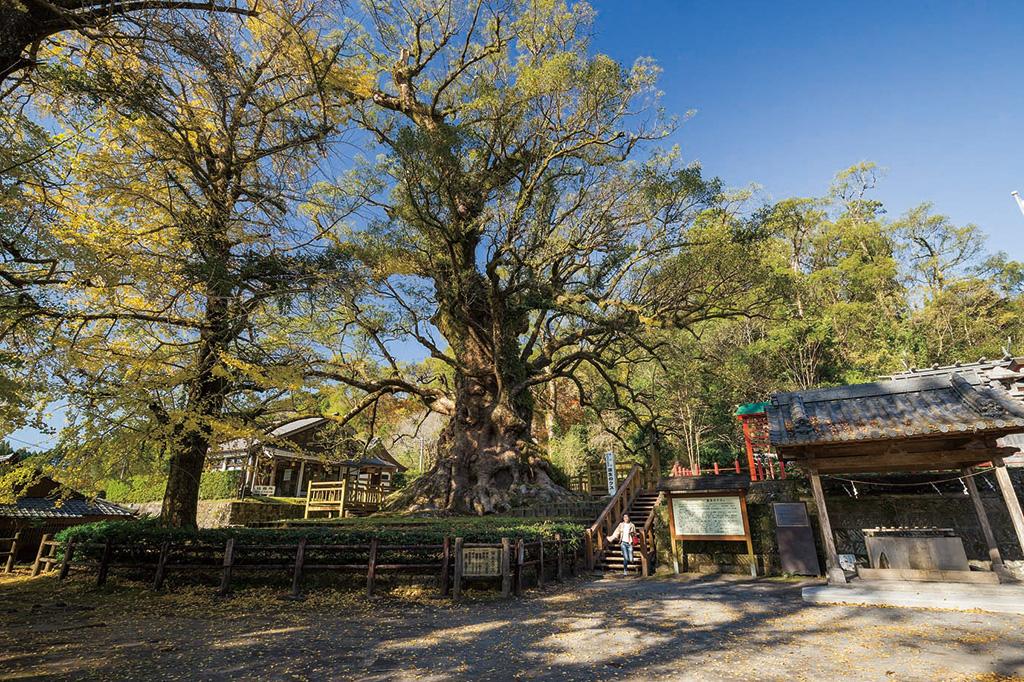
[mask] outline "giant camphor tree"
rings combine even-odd
[[[150,24],[152,40],[73,54],[50,68],[51,115],[83,131],[69,169],[70,180],[54,200],[59,212],[47,232],[60,243],[64,259],[62,295],[56,304],[40,304],[32,315],[53,325],[50,337],[57,346],[51,375],[68,404],[65,450],[110,447],[115,440],[128,452],[156,448],[168,458],[169,470],[162,520],[171,526],[194,526],[200,474],[210,445],[240,429],[265,407],[301,384],[296,350],[287,333],[290,300],[315,288],[323,273],[337,269],[296,211],[313,172],[344,115],[344,101],[323,97],[329,86],[358,91],[358,79],[337,69],[337,50],[326,49],[324,3],[266,3],[258,18],[194,21],[181,16]]]
[[[698,166],[680,164],[675,151],[661,152],[651,143],[669,136],[676,124],[659,110],[655,65],[643,58],[628,68],[607,56],[591,53],[588,36],[594,12],[586,5],[544,0],[529,2],[396,0],[366,3],[353,61],[380,74],[371,92],[340,91],[360,103],[352,119],[364,133],[365,156],[312,207],[322,227],[334,229],[340,251],[353,262],[358,288],[337,303],[333,355],[314,366],[309,374],[342,383],[350,404],[344,420],[371,408],[383,395],[411,396],[450,418],[433,468],[408,487],[394,505],[402,508],[482,513],[496,512],[524,499],[552,499],[565,494],[532,441],[533,390],[554,378],[573,384],[586,370],[612,386],[621,386],[620,366],[633,362],[650,326],[690,327],[701,320],[734,315],[746,309],[752,273],[735,251],[734,225],[716,183],[703,180]],[[332,214],[330,201],[360,199],[358,218],[341,221]],[[396,347],[415,339],[430,359],[414,365]]]

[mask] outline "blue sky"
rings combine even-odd
[[[1014,188],[1024,193],[1024,4],[1007,2],[870,2],[712,2],[592,0],[598,13],[594,49],[628,62],[641,55],[654,57],[664,70],[662,86],[668,111],[681,113],[694,108],[698,113],[675,136],[687,157],[700,160],[708,174],[720,176],[731,188],[758,182],[770,198],[823,195],[835,172],[861,160],[872,160],[888,170],[876,194],[894,216],[925,200],[960,223],[975,222],[990,236],[990,247],[1024,260],[1024,219],[1009,194]]]

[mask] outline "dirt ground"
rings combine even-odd
[[[86,679],[109,680],[510,680],[1024,680],[1024,617],[979,613],[802,604],[799,583],[717,578],[606,579],[576,582],[511,601],[475,600],[455,606],[451,602],[412,592],[368,601],[356,594],[316,589],[303,601],[282,600],[280,588],[250,588],[224,600],[212,596],[210,587],[194,587],[157,595],[131,583],[115,583],[99,591],[82,580],[59,584],[52,577],[0,579],[0,680]]]

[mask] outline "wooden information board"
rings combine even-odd
[[[677,541],[685,563],[686,556],[682,549],[684,541],[737,541],[746,543],[752,577],[756,575],[757,568],[753,550],[746,505],[745,492],[731,491],[705,492],[669,492],[670,521],[672,533],[673,557],[676,556],[675,546]],[[679,562],[674,559],[677,574]]]
[[[698,540],[702,539],[717,540],[745,540],[747,535],[745,506],[743,497],[736,495],[672,497],[672,515],[674,523],[674,532],[678,539]]]
[[[465,548],[463,552],[463,575],[469,577],[500,576],[501,572],[500,566],[501,548]]]

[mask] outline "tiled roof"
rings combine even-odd
[[[312,426],[327,423],[329,420],[323,417],[307,417],[292,420],[276,427],[269,432],[273,437],[286,437],[294,434]]]
[[[128,509],[102,499],[89,500],[83,499],[66,499],[58,506],[56,500],[48,498],[27,497],[18,500],[12,505],[0,505],[0,517],[13,518],[74,518],[92,516],[131,516],[135,513]]]
[[[1024,405],[999,385],[989,385],[975,372],[946,372],[856,385],[778,394],[774,396],[767,410],[772,446],[781,447],[850,441],[881,440],[942,434],[997,432],[1010,433],[1024,429]]]
[[[997,360],[980,359],[975,363],[959,363],[943,366],[936,365],[926,368],[914,368],[885,378],[896,380],[902,380],[926,376],[947,376],[954,373],[965,374],[976,374],[984,383],[989,384],[997,383],[1005,388],[1011,395],[1024,402],[1024,357],[1015,357],[1009,355]]]

